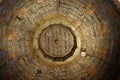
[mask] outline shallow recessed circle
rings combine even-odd
[[[76,40],[74,35],[71,29],[61,24],[51,24],[53,25],[49,25],[47,28],[43,29],[39,36],[38,41],[38,45],[40,50],[44,56],[50,59],[58,61],[64,60],[71,56],[72,56],[73,53],[76,46],[75,47],[76,43]]]
[[[74,60],[75,59],[76,59],[80,56],[79,51],[80,53],[81,43],[81,34],[79,33],[80,31],[73,25],[68,21],[63,19],[61,22],[61,19],[57,18],[52,18],[46,21],[41,22],[38,24],[37,25],[35,29],[35,34],[33,38],[33,46],[40,59],[41,62],[41,60],[43,61],[50,64],[54,65],[65,64]]]

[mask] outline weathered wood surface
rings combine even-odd
[[[45,30],[43,30],[39,38],[39,45],[42,50],[48,55],[54,57],[63,57],[68,54],[69,54],[72,49],[74,45],[74,39],[73,35],[74,36],[71,31],[72,30],[68,30],[70,29],[62,25],[58,24],[59,25],[52,25],[48,26]]]
[[[3,0],[0,4],[0,59],[0,80],[116,80],[117,73],[120,73],[119,68],[120,70],[120,15],[119,11],[113,3],[111,1],[113,0]],[[36,23],[43,22],[51,16],[56,17],[61,19],[61,17],[55,15],[55,14],[64,16],[66,20],[70,22],[75,26],[77,30],[80,30],[83,34],[81,42],[81,48],[85,48],[86,50],[87,56],[85,57],[78,56],[80,57],[65,65],[54,66],[49,64],[47,64],[40,59],[37,55],[32,44],[33,44],[33,37],[35,32],[34,30],[36,26],[40,26]],[[58,32],[61,36],[59,36],[63,38],[63,42],[60,37],[60,39],[56,39],[56,40],[50,37],[46,37],[54,40],[49,40],[44,37],[40,39],[44,39],[46,43],[41,43],[44,45],[49,44],[46,42],[51,42],[50,46],[52,45],[52,47],[49,47],[42,46],[44,50],[45,50],[47,54],[49,49],[46,48],[50,48],[50,52],[53,52],[54,54],[50,53],[49,55],[54,56],[59,56],[55,54],[58,52],[60,57],[64,54],[63,53],[67,54],[65,51],[69,52],[69,48],[73,46],[72,44],[73,42],[73,37],[71,36],[67,37],[63,34],[59,32],[61,32],[65,32],[67,35],[71,35],[70,31],[66,29]],[[56,36],[53,31],[49,31],[52,35]],[[64,43],[66,43],[66,48],[62,48],[65,47]],[[60,30],[57,28],[55,28],[55,30]],[[72,40],[67,40],[70,39]],[[60,53],[63,52],[62,54]],[[2,59],[5,58],[7,59]]]

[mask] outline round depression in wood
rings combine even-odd
[[[74,52],[75,47],[76,43],[76,40],[74,35],[71,29],[68,27],[61,24],[52,24],[51,26],[50,24],[47,28],[43,29],[39,36],[38,40],[38,44],[39,48],[44,56],[50,59],[58,61],[60,60],[64,60],[71,56],[72,56],[72,55]]]

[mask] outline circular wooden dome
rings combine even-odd
[[[118,7],[119,5],[118,0],[2,0],[0,3],[0,80],[117,80],[116,77],[120,73],[119,68],[120,70],[120,15],[119,10],[114,3],[115,1]],[[118,79],[119,80],[119,76]]]

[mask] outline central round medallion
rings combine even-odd
[[[57,61],[61,61],[62,59],[62,61],[73,55],[75,47],[75,44],[76,40],[74,35],[71,29],[68,27],[61,24],[52,24],[47,27],[48,28],[43,29],[39,36],[38,41],[38,45],[40,50],[44,56],[55,61],[55,60]]]

